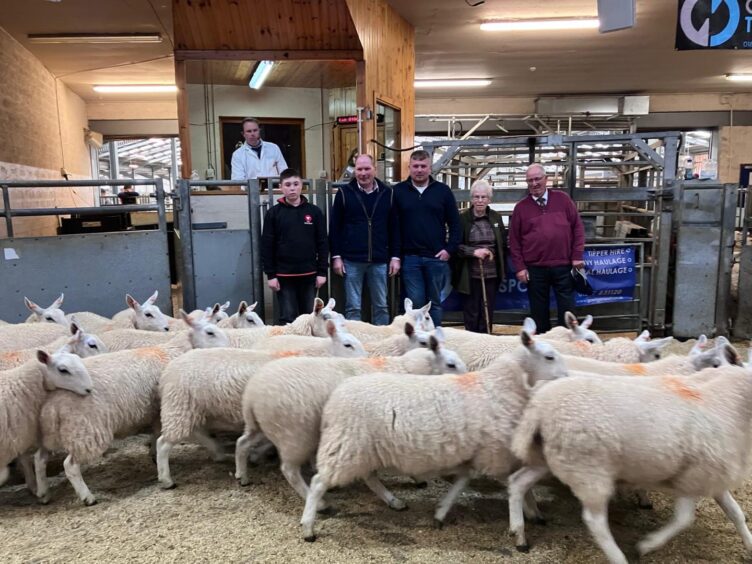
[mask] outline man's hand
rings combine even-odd
[[[325,284],[327,280],[326,276],[317,276],[316,279],[315,286],[317,289],[324,285]]]
[[[388,275],[391,276],[396,276],[399,272],[401,268],[401,261],[396,258],[392,258],[389,264]]]
[[[581,269],[584,268],[585,264],[584,261],[580,261],[582,260],[578,261],[572,261],[572,266],[577,269]]]
[[[479,259],[484,260],[493,261],[493,253],[488,249],[484,248],[474,249],[473,256]]]
[[[267,283],[269,288],[275,292],[281,291],[280,290],[280,284],[277,278],[271,278],[270,280],[269,278]]]
[[[334,273],[340,276],[344,276],[346,272],[345,269],[344,263],[342,259],[338,257],[338,258],[333,259],[332,264],[332,269]]]
[[[450,255],[446,250],[442,249],[442,250],[438,252],[435,256],[435,258],[437,258],[442,261],[447,261],[450,259]]]
[[[529,282],[529,275],[528,270],[524,269],[517,272],[516,275],[517,280],[522,283],[526,283]]]

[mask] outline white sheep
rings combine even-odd
[[[125,298],[128,309],[119,312],[113,316],[111,328],[133,328],[154,331],[170,331],[171,323],[176,320],[162,313],[158,306],[154,305],[158,297],[158,291],[155,291],[142,305],[129,294],[126,294]]]
[[[626,564],[627,560],[613,539],[608,524],[607,509],[617,480],[639,487],[665,490],[676,495],[674,518],[667,525],[644,538],[636,547],[641,555],[659,548],[694,521],[696,501],[701,497],[713,497],[736,527],[748,552],[752,550],[752,537],[746,525],[744,515],[729,491],[741,485],[749,473],[752,454],[752,375],[743,367],[728,366],[710,369],[685,377],[666,376],[644,378],[637,387],[631,379],[613,378],[572,377],[543,387],[534,394],[515,434],[512,446],[514,453],[534,468],[523,468],[510,479],[510,518],[514,491],[524,491],[528,482],[549,470],[572,490],[583,506],[582,516],[595,541],[612,563]]]
[[[228,318],[221,321],[217,324],[221,328],[260,328],[265,326],[264,322],[261,319],[254,311],[257,305],[257,301],[249,306],[245,301],[240,301],[237,312]]]
[[[0,372],[0,453],[0,486],[7,480],[9,473],[7,465],[14,459],[20,456],[20,461],[30,489],[34,489],[28,452],[37,446],[39,433],[38,418],[43,404],[49,392],[58,389],[84,396],[91,394],[92,381],[80,357],[70,353],[62,351],[50,354],[40,350],[33,359],[13,369]]]
[[[231,302],[227,301],[223,304],[215,303],[214,306],[208,307],[204,310],[197,309],[190,312],[189,316],[193,319],[205,319],[212,323],[217,324],[220,322],[229,318],[229,316],[226,312]]]
[[[416,330],[411,322],[405,322],[402,334],[394,335],[379,341],[368,342],[363,345],[368,355],[372,357],[379,356],[399,356],[415,348],[428,348],[431,334],[435,335],[439,342],[443,343],[443,335],[441,327],[437,328],[432,332]]]
[[[55,323],[23,323],[19,324],[11,324],[0,327],[0,352],[15,351],[33,347],[40,347],[46,345],[59,338],[68,335],[68,327]]]
[[[84,332],[77,324],[71,322],[70,329],[72,336],[63,336],[50,343],[39,348],[49,353],[60,351],[74,354],[82,358],[108,352],[107,346],[95,335]],[[7,370],[21,365],[37,356],[37,348],[0,353],[0,370]]]
[[[262,350],[221,349],[191,352],[171,363],[163,375],[160,384],[162,433],[157,442],[157,461],[159,480],[164,489],[175,487],[169,470],[169,453],[176,443],[191,438],[211,451],[215,459],[221,460],[224,456],[219,445],[207,435],[206,429],[223,430],[239,430],[243,428],[242,403],[243,392],[249,378],[258,371],[260,367],[270,361],[291,356],[325,356],[352,357],[365,356],[362,346],[350,335],[339,330],[331,319],[327,324],[330,335],[329,339],[299,336],[278,337],[274,339],[314,340],[319,342],[305,347],[281,349],[267,346]]]
[[[331,320],[327,324],[329,338],[324,339],[320,337],[297,335],[288,335],[272,336],[259,340],[249,347],[252,350],[260,350],[279,353],[292,352],[296,355],[303,354],[310,356],[366,356],[366,351],[358,339],[342,328],[335,321]]]
[[[565,322],[566,326],[556,326],[540,336],[540,338],[550,341],[560,340],[565,341],[573,341],[582,340],[587,341],[593,344],[602,344],[600,337],[593,331],[589,329],[593,322],[593,316],[589,315],[580,323],[572,312],[565,312]]]
[[[242,413],[245,424],[244,434],[238,439],[236,447],[236,477],[242,485],[248,485],[248,456],[253,445],[264,436],[276,446],[280,456],[282,472],[290,484],[304,500],[309,490],[300,472],[300,467],[314,455],[318,444],[321,414],[327,400],[336,387],[348,378],[383,372],[394,374],[420,374],[465,373],[466,367],[456,353],[443,348],[435,336],[430,336],[430,349],[416,349],[399,356],[362,359],[288,358],[269,363],[249,379],[243,395]]]
[[[504,479],[519,464],[510,451],[512,434],[534,385],[539,381],[566,376],[566,371],[559,355],[549,344],[535,342],[527,329],[522,329],[521,338],[524,347],[502,357],[482,371],[456,375],[425,376],[381,375],[371,378],[353,378],[345,381],[333,392],[323,411],[320,442],[316,460],[318,472],[312,479],[302,519],[304,538],[309,541],[315,540],[313,528],[317,510],[327,489],[362,478],[371,490],[393,509],[403,509],[406,505],[390,493],[376,477],[375,471],[391,467],[404,474],[419,476],[442,472],[457,472],[458,478],[437,509],[435,519],[441,524],[449,509],[468,481],[470,470]]]
[[[431,302],[429,302],[419,309],[414,309],[412,301],[407,297],[404,302],[405,314],[396,316],[389,325],[382,326],[378,326],[365,322],[353,320],[346,320],[340,316],[338,321],[345,329],[364,343],[385,339],[396,334],[401,334],[404,328],[406,322],[410,322],[416,329],[424,331],[430,331],[434,329],[434,324],[428,312],[431,307]]]
[[[53,323],[57,323],[66,326],[69,324],[65,314],[60,308],[64,299],[64,294],[62,293],[48,308],[43,308],[26,297],[24,297],[24,305],[32,312],[25,322],[28,323],[42,322]]]

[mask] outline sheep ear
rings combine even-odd
[[[220,306],[220,311],[225,311],[229,308],[230,304],[230,301],[226,301],[225,303]]]
[[[326,323],[326,330],[328,335],[333,338],[337,333],[337,329],[336,324],[333,320],[328,320]]]
[[[257,301],[255,302],[249,306],[248,305],[248,309],[251,311],[254,311],[258,303]]]
[[[326,308],[327,308],[331,310],[335,310],[334,309],[336,305],[336,301],[334,298],[330,298],[327,303]]]
[[[138,301],[133,298],[130,294],[126,294],[126,303],[128,307],[136,311],[140,310],[140,305]]]
[[[432,306],[432,302],[430,301],[422,307],[421,306],[420,310],[423,314],[427,314],[430,310]]]
[[[34,302],[30,300],[26,297],[24,297],[24,302],[27,308],[34,313],[41,315],[43,314],[43,309]]]
[[[729,343],[723,344],[723,352],[724,356],[729,364],[737,366],[744,366],[741,356],[737,350]]]
[[[527,330],[523,329],[520,336],[521,336],[521,340],[522,344],[528,349],[531,349],[534,343],[533,339],[531,335]]]
[[[39,362],[45,365],[48,365],[51,359],[50,360],[50,355],[46,352],[42,350],[37,350],[37,351],[36,355]]]
[[[415,332],[414,327],[410,322],[406,322],[404,328],[404,334],[408,336],[409,337],[413,337],[414,333]]]
[[[237,313],[239,314],[237,315],[243,315],[248,307],[247,303],[244,300],[240,302]]]
[[[406,313],[408,313],[413,310],[413,303],[411,299],[409,298],[405,298],[404,303],[404,308]]]
[[[64,293],[60,293],[62,294],[51,304],[50,308],[60,308],[60,307],[63,303],[64,297]]]
[[[526,317],[523,323],[523,331],[527,333],[529,337],[530,336],[536,335],[537,327],[533,319],[529,317]]]
[[[646,342],[650,341],[650,334],[649,330],[646,329],[641,332],[634,340],[636,342]]]
[[[435,353],[439,353],[438,352],[440,348],[440,343],[438,339],[433,335],[432,334],[429,338],[429,349]]]
[[[219,303],[215,303],[215,304],[211,310],[210,315],[211,316],[213,316],[217,314],[221,311],[221,306]]]
[[[701,354],[703,350],[707,344],[707,338],[705,334],[701,334],[698,338],[695,344],[689,352],[689,356],[695,356]]]
[[[440,343],[444,343],[445,341],[445,335],[442,328],[438,327],[434,329],[433,334]]]
[[[313,313],[317,316],[324,307],[324,301],[317,297],[314,301]]]
[[[178,311],[182,319],[189,327],[193,328],[194,326],[194,321],[182,308]]]
[[[146,302],[151,305],[153,305],[156,301],[158,297],[158,291],[155,291],[148,299]]]
[[[568,311],[566,312],[565,313],[565,322],[566,326],[570,329],[572,329],[578,326],[578,321],[576,317],[573,313],[572,313]]]
[[[587,329],[592,325],[593,321],[594,320],[592,315],[588,315],[582,322],[581,324],[580,324],[582,328]]]
[[[76,319],[72,319],[70,325],[70,331],[72,335],[76,335],[76,334],[80,329],[80,328],[75,320]]]

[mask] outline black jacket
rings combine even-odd
[[[328,250],[325,220],[322,211],[316,206],[309,203],[305,197],[301,196],[302,202],[298,207],[291,206],[282,198],[268,210],[265,217],[261,241],[261,251],[262,267],[268,278],[274,278],[280,275],[296,275],[312,273],[326,277],[328,264]]]
[[[486,274],[490,278],[492,273],[500,281],[505,278],[505,249],[507,245],[506,238],[506,231],[501,217],[495,210],[488,208],[487,213],[495,236],[494,263],[494,272]],[[459,256],[459,253],[452,258],[451,266],[452,270],[452,285],[459,293],[470,294],[471,261],[478,260],[472,257]],[[462,241],[466,243],[469,239],[470,231],[473,224],[473,211],[471,207],[460,215],[462,230]]]
[[[443,248],[451,254],[455,253],[460,240],[460,223],[456,200],[450,189],[446,184],[436,181],[431,177],[427,187],[422,194],[413,186],[410,178],[395,185],[394,194],[400,221],[400,229],[403,255],[415,255],[423,257],[433,257]]]
[[[399,224],[396,208],[393,204],[393,189],[376,178],[378,189],[367,195],[358,188],[357,180],[353,179],[345,186],[339,189],[335,197],[330,214],[329,235],[331,257],[340,256],[344,259],[356,262],[383,263],[388,262],[390,257],[400,257],[399,240]]]

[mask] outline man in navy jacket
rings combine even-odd
[[[450,278],[449,260],[452,253],[456,253],[461,237],[460,220],[455,198],[448,186],[430,177],[431,165],[430,155],[425,150],[416,150],[411,155],[409,165],[409,178],[394,187],[395,200],[399,216],[403,258],[402,265],[402,279],[406,295],[419,307],[431,300],[432,304],[430,314],[436,326],[440,326],[442,319],[441,297],[443,289],[448,286]]]
[[[392,188],[375,177],[374,159],[369,155],[364,153],[355,159],[355,177],[336,193],[330,216],[329,238],[333,272],[345,278],[345,318],[351,320],[361,320],[361,311],[363,280],[367,277],[372,306],[372,324],[385,325],[389,323],[387,300],[387,262],[389,276],[396,275],[400,271],[399,226]]]

